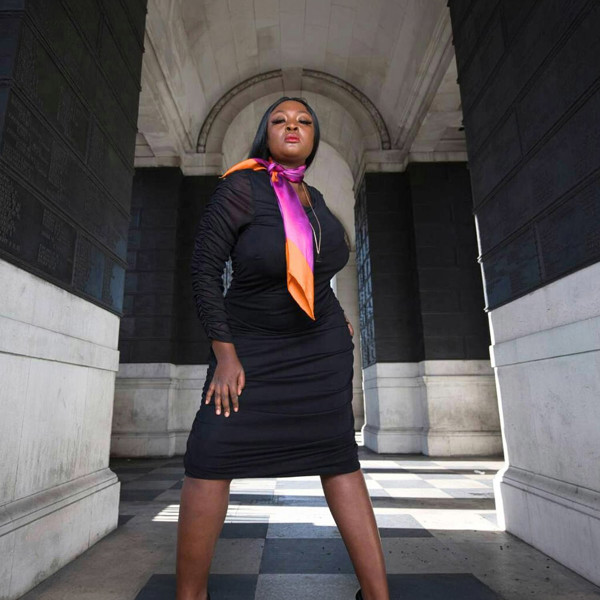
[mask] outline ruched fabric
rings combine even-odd
[[[246,375],[246,386],[240,397],[240,410],[228,418],[215,414],[214,403],[207,405],[203,401],[217,363],[212,354],[198,410],[188,440],[184,460],[186,475],[206,479],[338,474],[359,469],[352,408],[353,343],[342,310],[330,286],[330,279],[348,262],[348,251],[343,228],[315,188],[310,188],[311,200],[322,229],[321,262],[315,263],[315,320],[311,319],[290,296],[286,281],[285,234],[276,198],[266,172],[238,171],[220,182],[198,226],[192,262],[193,289],[198,313],[210,339],[233,342]],[[223,297],[222,270],[229,255],[233,265],[233,279],[227,294]],[[319,224],[308,207],[307,214],[317,233]]]

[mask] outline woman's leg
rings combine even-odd
[[[321,477],[324,492],[329,507],[347,548],[362,590],[364,600],[389,600],[389,594],[382,546],[372,506],[362,471],[358,470],[352,473]]]
[[[210,480],[185,477],[182,490],[178,526],[176,579],[177,577],[177,600],[206,600],[209,570],[215,546],[222,528],[228,508],[230,480]]]

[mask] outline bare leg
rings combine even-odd
[[[224,522],[228,507],[230,480],[210,480],[185,477],[182,490],[178,526],[176,579],[177,577],[177,600],[206,600],[209,571],[214,549]]]
[[[362,471],[358,470],[352,473],[321,477],[322,484],[327,502],[347,548],[362,590],[364,600],[389,600],[389,594],[382,546],[372,506]]]

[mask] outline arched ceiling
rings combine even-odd
[[[215,148],[197,154],[196,142],[203,124],[219,100],[246,80],[262,76],[271,71],[279,71],[281,91],[317,92],[350,107],[353,101],[347,90],[353,88],[374,107],[389,135],[389,145],[399,162],[406,161],[412,151],[414,160],[433,159],[440,146],[445,153],[464,153],[464,138],[456,126],[460,107],[460,99],[453,71],[453,53],[450,23],[445,0],[149,0],[136,158],[136,165],[175,164],[214,168],[219,159],[215,155]],[[229,105],[230,112],[264,96],[269,91],[260,88],[233,99]],[[323,74],[319,90],[306,74],[311,71]],[[364,148],[373,151],[382,149],[370,140]],[[326,81],[327,75],[334,81],[347,84],[346,94],[340,85]],[[369,128],[354,114],[362,129]]]

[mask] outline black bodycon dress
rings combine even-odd
[[[315,188],[309,187],[312,203],[322,228],[321,259],[314,266],[316,320],[309,319],[287,290],[284,228],[276,197],[266,171],[243,170],[233,173],[219,183],[199,223],[192,260],[192,283],[198,314],[210,339],[233,343],[246,375],[246,385],[239,399],[239,411],[227,417],[215,414],[214,401],[206,406],[204,397],[217,365],[212,352],[200,406],[189,436],[184,461],[186,476],[213,479],[338,474],[359,469],[352,408],[353,344],[341,307],[330,286],[330,279],[346,264],[349,254],[342,225],[326,206],[322,196]],[[233,268],[232,283],[224,297],[222,276],[224,265],[230,255]],[[305,210],[318,234],[318,225],[310,208]]]

